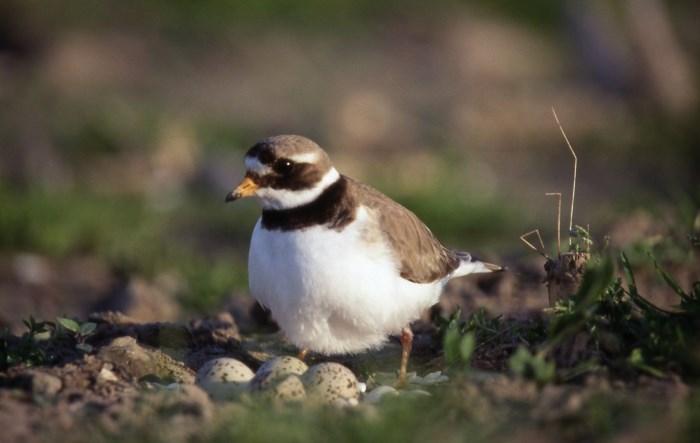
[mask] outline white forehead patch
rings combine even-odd
[[[302,153],[289,156],[287,158],[297,163],[312,163],[310,164],[316,163],[319,159],[319,152],[308,152],[306,153]]]
[[[245,166],[248,171],[253,172],[260,176],[265,175],[272,172],[270,167],[263,164],[259,161],[257,157],[246,156],[244,162],[245,162]]]

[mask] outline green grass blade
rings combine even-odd
[[[690,295],[685,292],[680,286],[666,271],[661,268],[656,259],[653,255],[649,254],[654,264],[655,268],[657,272],[667,284],[683,301],[688,302],[692,301]]]
[[[673,313],[662,309],[650,302],[639,294],[632,269],[628,258],[624,252],[621,252],[620,257],[628,285],[628,289],[627,292],[634,303],[642,310],[650,315],[662,316],[669,315],[673,315]]]

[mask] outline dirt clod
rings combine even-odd
[[[137,379],[151,375],[165,381],[172,381],[189,384],[194,383],[194,375],[190,369],[158,350],[142,346],[132,337],[120,337],[115,339],[108,345],[99,351],[99,357],[103,360],[113,363],[117,369],[131,377]]]
[[[548,259],[545,264],[546,278],[550,306],[554,306],[558,301],[567,299],[577,291],[586,268],[586,264],[590,256],[588,253],[562,253],[555,259]]]

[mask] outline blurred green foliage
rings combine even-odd
[[[569,406],[554,404],[539,406],[541,416],[533,419],[534,403],[518,400],[515,392],[501,396],[491,394],[471,395],[463,379],[458,379],[452,387],[435,391],[431,397],[405,398],[389,398],[371,409],[344,409],[295,405],[280,407],[266,402],[252,401],[241,407],[227,408],[224,415],[209,425],[200,427],[200,431],[188,441],[217,443],[234,441],[255,442],[417,442],[434,441],[447,442],[522,441],[523,436],[560,441],[606,441],[612,438],[624,438],[639,435],[629,433],[631,429],[664,425],[664,441],[690,442],[687,432],[697,428],[692,420],[697,417],[697,405],[689,401],[687,406],[673,410],[672,415],[660,405],[648,401],[649,397],[640,398],[619,392],[596,392],[591,395],[577,396],[576,414],[562,413],[561,409]],[[169,420],[166,414],[154,421],[110,433],[93,432],[88,435],[91,442],[166,442],[161,428]],[[69,441],[87,442],[87,435],[77,435]],[[682,426],[670,426],[669,419],[679,421]]]
[[[452,321],[445,332],[443,342],[443,349],[445,360],[448,365],[468,365],[474,350],[476,342],[474,334],[470,332],[465,334],[461,333],[456,322]]]
[[[246,287],[246,275],[239,251],[224,248],[215,255],[206,253],[204,248],[184,240],[193,223],[201,223],[201,219],[191,219],[207,212],[212,207],[195,201],[174,212],[162,212],[151,207],[140,197],[124,195],[99,195],[87,192],[50,193],[40,190],[13,190],[0,186],[0,250],[36,252],[59,258],[81,255],[95,255],[114,268],[151,276],[164,271],[174,271],[185,279],[186,289],[179,296],[185,308],[202,311],[213,307],[236,289]],[[220,206],[220,224],[213,223],[207,226],[215,236],[220,228],[226,236],[228,226],[239,226],[237,235],[248,228],[243,224],[229,223],[221,217],[230,215]]]
[[[186,0],[104,1],[79,0],[47,3],[40,0],[25,0],[21,6],[30,10],[44,22],[57,26],[91,26],[118,21],[134,25],[150,25],[175,35],[180,34],[184,36],[193,32],[205,33],[218,32],[234,26],[254,27],[262,24],[292,26],[309,30],[326,30],[330,28],[366,26],[394,20],[439,17],[447,17],[457,9],[465,6],[484,9],[538,26],[551,26],[561,18],[563,3],[555,0],[536,0],[525,3],[502,0],[493,1],[479,0],[441,0],[428,3],[418,0],[394,0],[378,2],[369,0],[263,0],[252,2],[229,0],[212,0],[190,1]]]
[[[0,332],[0,371],[5,371],[11,367],[20,365],[27,366],[38,366],[54,364],[61,359],[69,359],[71,353],[80,355],[92,352],[93,346],[85,342],[96,332],[97,324],[92,322],[79,322],[70,318],[62,317],[57,317],[55,322],[49,321],[36,321],[31,315],[28,320],[22,320],[27,330],[19,338],[4,330]]]
[[[542,353],[531,353],[528,349],[520,345],[509,359],[509,368],[514,375],[526,378],[530,378],[543,385],[553,381],[556,375],[556,366],[554,362],[547,359]]]
[[[39,251],[54,256],[64,256],[70,254],[95,253],[112,261],[138,265],[147,269],[147,265],[155,261],[158,253],[152,245],[163,245],[158,230],[163,221],[160,215],[148,210],[139,198],[128,196],[101,196],[88,193],[50,193],[38,190],[15,190],[5,187],[0,189],[0,247],[6,249]]]
[[[439,185],[432,189],[428,189],[423,192],[410,194],[389,192],[396,200],[414,212],[424,221],[443,243],[454,248],[470,248],[471,253],[476,248],[487,246],[491,251],[503,247],[510,249],[513,245],[513,239],[517,238],[518,231],[526,222],[526,215],[510,202],[504,202],[474,198],[469,199],[462,195],[452,196],[448,198],[442,198],[445,189],[460,189],[457,185],[451,186]],[[469,194],[467,189],[464,194]]]
[[[700,348],[700,282],[695,282],[689,290],[683,288],[667,273],[655,263],[656,270],[678,298],[679,303],[673,311],[659,308],[639,293],[629,260],[623,252],[619,261],[619,271],[625,274],[625,280],[615,276],[615,261],[605,256],[589,263],[578,292],[565,300],[561,300],[549,310],[552,314],[544,321],[523,321],[490,317],[483,311],[477,311],[461,323],[456,316],[443,322],[445,357],[452,366],[459,361],[462,340],[476,335],[478,345],[474,351],[479,355],[479,348],[486,345],[492,350],[504,347],[509,350],[508,365],[512,373],[544,384],[557,380],[564,381],[603,369],[614,376],[623,378],[642,373],[662,378],[674,372],[688,379],[696,379],[700,373],[700,357],[694,350]],[[578,354],[574,363],[569,357],[574,348]],[[463,364],[470,363],[467,357]]]
[[[590,341],[591,357],[620,375],[635,369],[659,377],[665,376],[668,371],[674,371],[689,377],[697,377],[700,373],[700,362],[689,350],[700,343],[700,282],[695,282],[690,292],[683,291],[674,280],[657,265],[656,269],[664,277],[669,287],[678,297],[680,303],[674,312],[659,308],[638,292],[632,268],[626,256],[623,252],[620,258],[621,271],[625,274],[625,284],[621,278],[613,278],[613,261],[606,257],[598,264],[592,264],[587,271],[580,289],[574,297],[559,303],[553,308],[555,316],[550,328],[550,343],[546,345],[548,349],[574,339],[578,334],[586,334]]]
[[[48,363],[51,359],[44,349],[39,343],[39,337],[44,334],[48,333],[48,322],[37,322],[32,316],[27,320],[23,320],[27,330],[18,340],[6,330],[0,330],[0,371],[5,371],[10,367],[20,364],[31,366],[39,365]]]

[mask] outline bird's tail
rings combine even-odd
[[[453,272],[449,278],[452,278],[464,276],[469,274],[482,273],[501,272],[506,270],[506,268],[499,265],[494,264],[482,261],[473,257],[468,252],[455,251],[460,260],[460,264]]]

